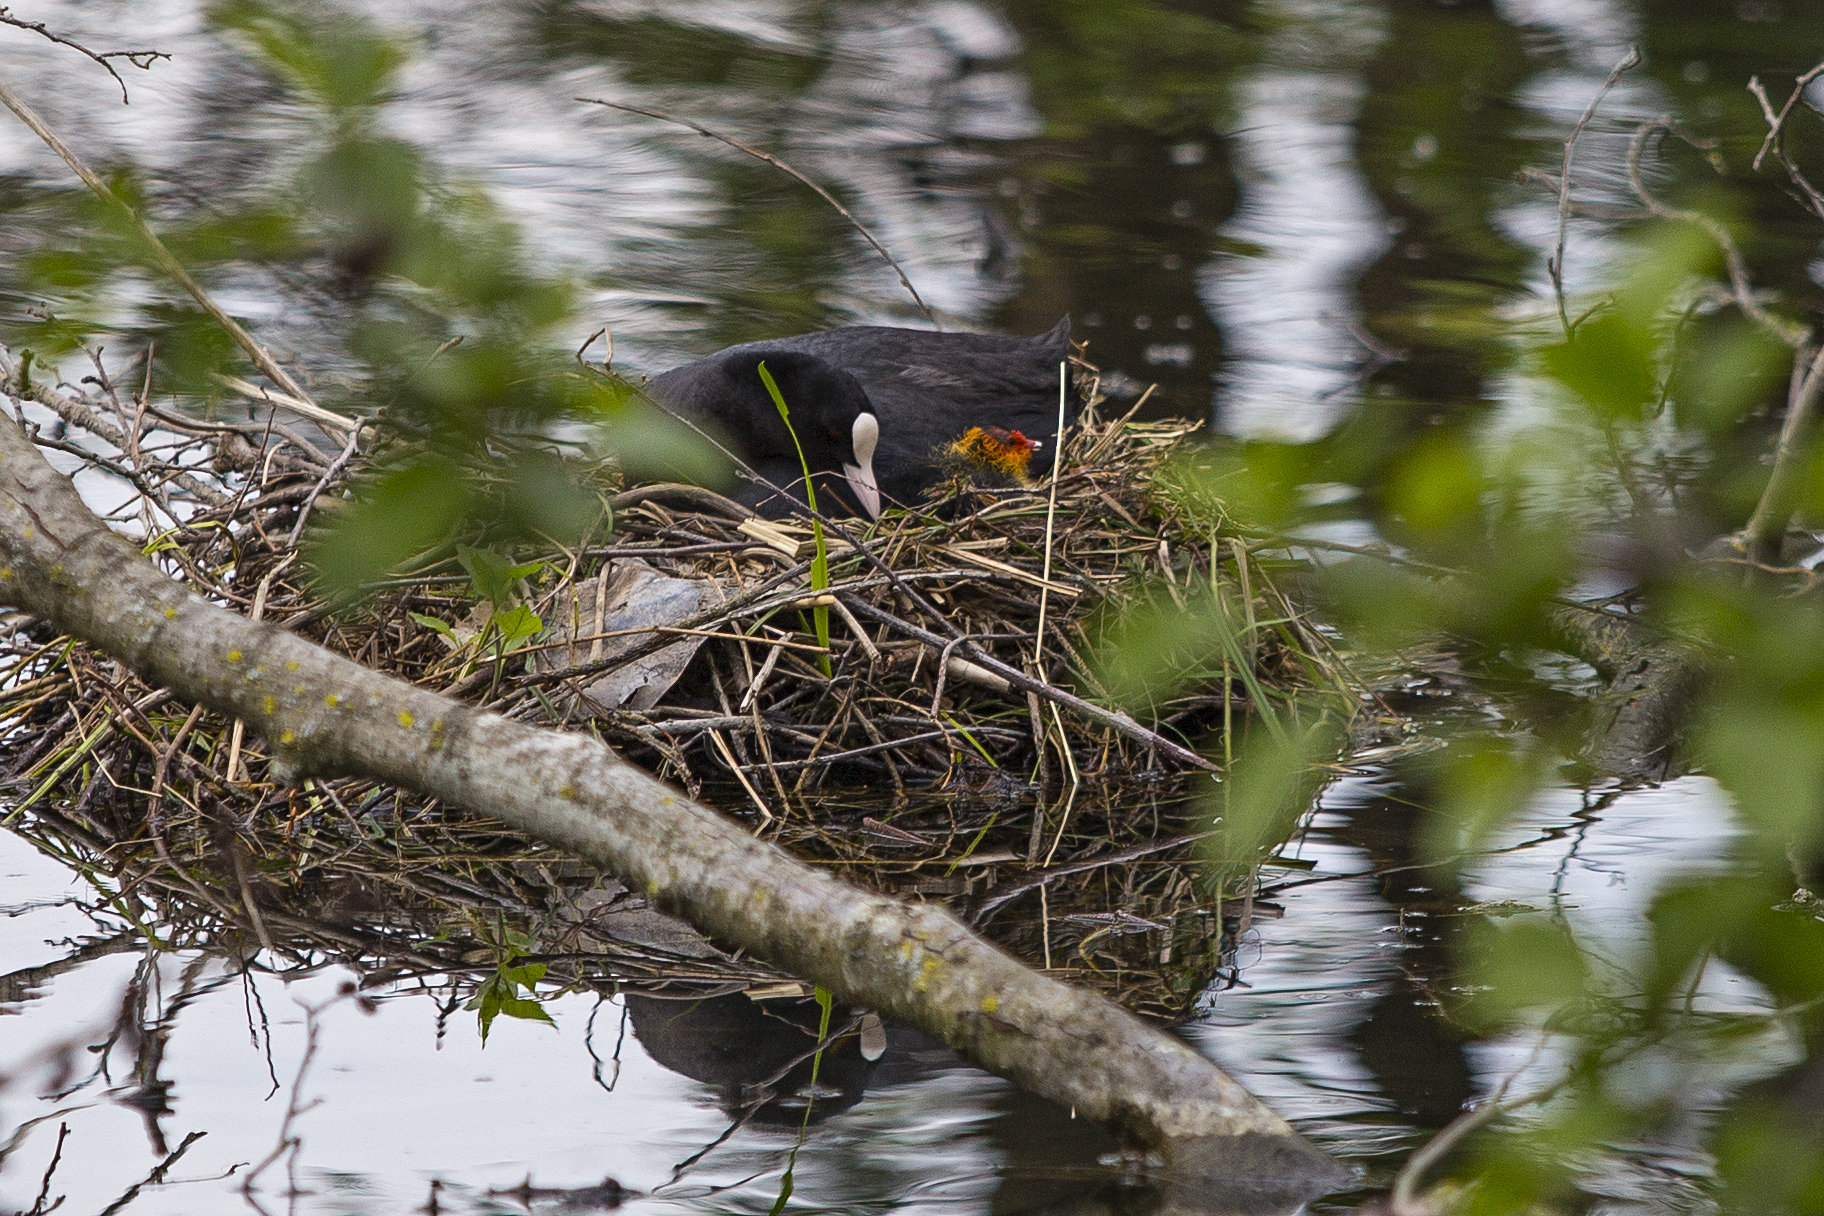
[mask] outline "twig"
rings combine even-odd
[[[278,393],[240,378],[213,372],[211,378],[217,383],[247,398],[294,411],[322,425],[345,431],[353,427],[356,420],[317,405],[312,401],[293,394]]]
[[[169,251],[135,210],[122,199],[71,150],[8,85],[0,81],[0,101],[65,162],[98,197],[118,210],[148,247],[155,261],[183,287],[211,317],[226,329],[259,369],[289,395],[302,401],[310,401],[309,395],[281,368],[255,339],[219,306]]]
[[[1509,1102],[1502,1101],[1511,1085],[1541,1054],[1546,1041],[1543,1036],[1525,1063],[1503,1079],[1493,1092],[1473,1109],[1460,1114],[1410,1157],[1397,1176],[1389,1198],[1390,1216],[1432,1216],[1432,1209],[1415,1194],[1419,1184],[1430,1169],[1469,1134],[1501,1115],[1550,1098],[1569,1082],[1565,1077],[1543,1089]]]
[[[130,1204],[145,1187],[163,1184],[167,1171],[180,1160],[192,1144],[206,1135],[204,1131],[193,1131],[188,1134],[180,1144],[149,1172],[146,1178],[132,1186],[100,1213],[100,1216],[112,1216]]]
[[[964,642],[972,659],[1005,679],[1020,690],[1034,693],[1097,723],[1111,728],[1119,734],[1184,764],[1207,771],[1219,771],[1217,766],[1196,753],[1142,726],[1126,714],[1101,708],[1043,681],[1034,678],[987,653],[972,643]],[[849,597],[849,607],[858,613],[889,625],[935,648],[942,648],[947,640],[907,622],[856,597]]]
[[[1631,47],[1627,55],[1610,72],[1604,82],[1590,102],[1564,144],[1561,165],[1557,233],[1554,255],[1548,260],[1547,267],[1553,286],[1561,322],[1568,339],[1574,333],[1566,308],[1563,286],[1563,267],[1566,245],[1568,220],[1571,210],[1569,195],[1572,165],[1575,145],[1592,119],[1602,99],[1624,74],[1642,62],[1638,47]]]
[[[1824,219],[1824,195],[1807,180],[1785,149],[1786,124],[1789,116],[1810,85],[1824,74],[1824,62],[1796,78],[1794,89],[1777,115],[1773,111],[1767,94],[1757,77],[1751,78],[1747,88],[1755,96],[1769,125],[1769,130],[1752,164],[1755,170],[1760,170],[1770,150],[1785,168],[1792,183],[1801,191],[1808,206],[1819,218]]]
[[[170,60],[172,56],[168,53],[152,50],[137,50],[97,52],[82,44],[54,33],[42,22],[30,22],[11,15],[10,6],[0,6],[0,23],[38,34],[52,42],[75,50],[102,66],[120,87],[123,104],[130,104],[127,87],[124,81],[109,60],[116,58],[125,59],[136,68],[148,71],[158,59]]]
[[[272,1152],[248,1173],[241,1186],[242,1195],[251,1203],[256,1182],[260,1175],[288,1151],[295,1152],[301,1145],[301,1139],[293,1133],[293,1125],[297,1118],[317,1105],[317,1101],[301,1102],[302,1090],[320,1045],[321,1015],[329,1007],[354,994],[356,990],[354,983],[344,983],[335,995],[314,1005],[296,1002],[305,1014],[305,1045],[293,1082],[291,1092],[281,1123],[277,1142]]]
[[[986,899],[971,913],[970,922],[979,925],[993,911],[1030,890],[1043,887],[1060,878],[1134,860],[1197,842],[1218,834],[1212,830],[1158,839],[1083,861],[1073,862],[1029,873],[1010,885],[989,892]]]
[[[1065,430],[1066,399],[1068,380],[1067,363],[1060,362],[1058,421],[1055,436],[1052,474],[1048,498],[1044,539],[1044,551],[1041,577],[1039,610],[1034,641],[1034,656],[1035,672],[1041,672],[1049,596],[1051,585],[1052,556],[1058,485],[1062,464]]]
[[[1705,213],[1668,206],[1657,199],[1646,186],[1642,164],[1645,147],[1653,135],[1663,132],[1674,135],[1696,148],[1704,145],[1680,129],[1668,114],[1639,125],[1631,141],[1627,161],[1627,170],[1631,188],[1646,208],[1656,216],[1692,224],[1702,229],[1723,253],[1730,283],[1732,299],[1741,311],[1787,346],[1798,349],[1806,342],[1808,334],[1804,327],[1785,322],[1766,312],[1755,298],[1745,262],[1733,237],[1722,223]]]
[[[1796,395],[1791,399],[1776,447],[1773,471],[1743,535],[1752,560],[1763,565],[1777,564],[1786,528],[1795,511],[1810,464],[1810,453],[1824,396],[1824,344],[1820,345],[1803,376],[1795,376]],[[1795,370],[1803,366],[1804,350],[1795,359]]]
[[[822,186],[775,156],[754,148],[693,121],[646,108],[594,98],[578,97],[577,101],[599,105],[685,126],[778,168],[814,191],[842,215],[891,267],[928,321],[942,329],[941,324],[914,287],[904,271],[890,253],[852,213]]]
[[[51,1209],[45,1206],[53,1178],[60,1163],[65,1143],[70,1133],[70,1129],[67,1123],[60,1123],[57,1140],[52,1157],[42,1177],[41,1188],[28,1216],[43,1216]],[[56,1204],[50,1205],[53,1208],[60,1205],[62,1201],[61,1197]],[[0,9],[0,18],[4,17],[5,9]]]
[[[129,443],[126,434],[105,420],[98,412],[99,400],[67,386],[61,391],[44,384],[22,383],[25,379],[4,349],[0,347],[0,390],[8,395],[32,400],[50,409],[68,424],[91,434],[123,452],[128,451]],[[171,478],[176,484],[199,501],[212,506],[222,506],[232,501],[230,497],[207,485],[188,472],[176,470]]]
[[[298,518],[287,539],[287,548],[296,548],[317,499],[347,464],[356,452],[362,430],[366,420],[357,420],[350,430],[347,442],[343,450],[323,473],[299,509]]]

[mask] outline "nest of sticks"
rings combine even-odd
[[[1179,1018],[1208,987],[1252,917],[1273,914],[1251,872],[1223,877],[1198,859],[1204,817],[1180,777],[1196,766],[1187,744],[1245,723],[1259,696],[1330,693],[1345,707],[1357,698],[1325,641],[1280,590],[1270,552],[1250,547],[1216,514],[1161,489],[1159,474],[1196,425],[1099,418],[1094,400],[1067,436],[1056,486],[987,490],[959,478],[921,507],[873,522],[829,521],[827,585],[813,585],[815,537],[808,521],[767,522],[713,493],[685,486],[618,487],[611,469],[597,470],[613,522],[581,546],[510,554],[521,570],[506,600],[482,600],[451,542],[349,608],[336,609],[314,591],[298,540],[360,474],[360,432],[315,436],[299,421],[203,422],[122,397],[102,368],[88,386],[34,384],[6,357],[3,388],[37,424],[40,445],[119,485],[114,519],[139,523],[153,561],[216,602],[270,620],[374,668],[522,720],[592,732],[801,855],[886,890],[944,900],[1030,963],[1083,978],[1144,1013]],[[704,940],[609,880],[478,815],[352,778],[275,784],[263,744],[240,724],[178,702],[45,623],[15,614],[0,623],[0,714],[10,826],[96,879],[99,911],[164,944],[228,949],[282,971],[344,960],[375,976],[445,984],[529,957],[560,984],[719,991],[780,985],[783,977]],[[1220,587],[1245,610],[1247,670],[1183,687],[1143,726],[1113,706],[1092,659],[1123,607],[1153,594],[1162,577],[1171,586]],[[636,625],[613,613],[650,600]]]

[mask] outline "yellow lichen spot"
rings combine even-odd
[[[341,706],[343,702],[342,698],[336,694],[330,693],[325,698],[325,705],[331,709],[335,709]]]
[[[912,942],[908,941],[903,941],[900,946],[901,960],[910,961],[913,956],[915,948]]]
[[[577,793],[574,787],[569,785],[564,785],[558,791],[560,798],[571,800],[576,798]]]
[[[12,575],[10,568],[0,568],[0,580],[11,579]]]
[[[939,960],[934,957],[927,957],[924,961],[919,974],[913,981],[914,990],[921,993],[928,991],[929,982],[933,974],[940,966]]]
[[[297,671],[300,665],[297,660],[291,660],[286,662],[285,667],[287,671]]]
[[[1000,1007],[1000,1003],[997,997],[990,995],[983,998],[981,1005],[981,1009],[983,1013],[992,1015],[997,1012]]]
[[[307,690],[306,685],[302,684],[294,685],[294,695],[301,695],[305,694]]]
[[[415,719],[408,711],[400,711],[397,716],[397,722],[403,728],[409,729],[414,725]]]
[[[230,649],[225,656],[227,662],[232,664],[239,663],[243,657],[241,652],[237,649]]]
[[[279,742],[284,745],[289,745],[295,741],[295,734],[289,730],[284,730],[279,737]]]
[[[270,715],[276,711],[276,700],[269,695],[262,698],[262,709],[265,714]]]
[[[174,608],[170,607],[166,607],[163,611],[166,619],[173,619],[178,616],[178,611]]]

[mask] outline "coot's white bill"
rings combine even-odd
[[[857,416],[852,428],[852,443],[856,464],[843,464],[843,472],[858,502],[870,518],[877,519],[880,515],[881,501],[872,461],[879,438],[879,425],[877,417],[871,413],[862,413]]]

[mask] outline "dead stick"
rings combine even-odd
[[[1190,766],[1212,772],[1219,771],[1217,766],[1196,753],[1142,726],[1126,714],[1101,708],[1045,682],[1033,678],[965,641],[972,660],[1001,676],[1018,689],[1036,694],[1093,721],[1111,728],[1123,736]],[[850,608],[859,614],[886,624],[941,651],[949,640],[913,625],[862,600],[850,597]]]

